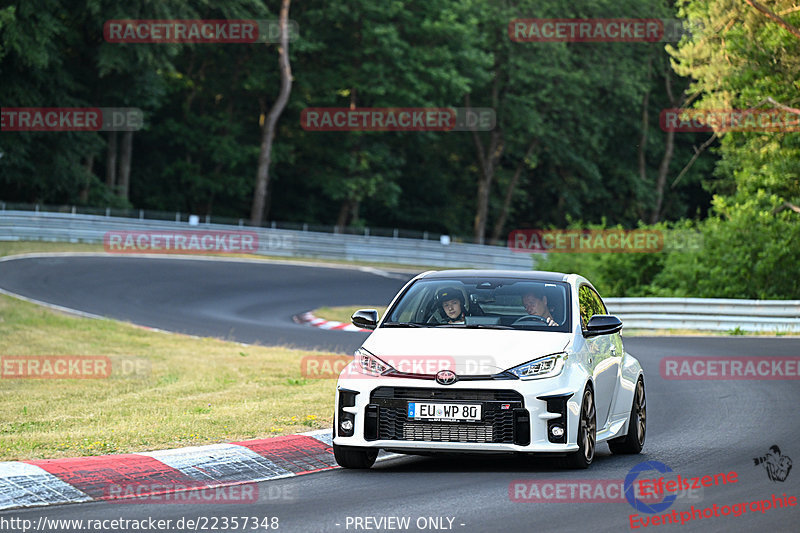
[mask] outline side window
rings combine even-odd
[[[592,315],[593,300],[590,288],[584,285],[579,288],[579,302],[581,326],[584,330],[585,329],[589,319]]]
[[[579,288],[579,302],[581,322],[581,326],[585,329],[588,322],[591,317],[597,314],[607,314],[606,309],[598,294],[586,285],[584,285]]]
[[[599,295],[595,291],[591,290],[590,291],[595,301],[595,307],[596,311],[592,314],[608,314],[606,308]]]

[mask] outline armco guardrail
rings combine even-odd
[[[420,266],[531,270],[535,260],[528,254],[515,253],[504,247],[457,243],[443,244],[438,241],[415,239],[329,233],[206,223],[194,225],[184,222],[67,213],[0,210],[0,240],[19,240],[100,243],[108,231],[175,231],[198,230],[229,231],[243,230],[258,233],[258,254],[285,257],[299,257],[380,262]],[[800,332],[800,300],[783,301],[685,298],[606,298],[606,303],[610,312],[619,316],[627,328],[660,329],[690,329],[726,331],[738,329],[743,331]]]
[[[775,300],[715,299],[693,298],[606,298],[605,302],[610,313],[620,316],[626,328],[663,329],[691,329],[728,331],[738,329],[742,331],[793,332],[800,332],[800,300]]]
[[[258,236],[258,254],[285,257],[298,257],[390,263],[418,266],[453,267],[530,270],[535,265],[531,255],[516,253],[505,247],[458,243],[443,244],[439,241],[362,235],[338,234],[205,223],[194,225],[184,222],[51,212],[11,211],[0,211],[0,240],[36,240],[68,242],[102,243],[104,235],[110,231],[176,231],[199,230],[255,232]]]

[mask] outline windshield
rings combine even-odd
[[[381,327],[435,327],[509,329],[568,332],[570,321],[569,287],[567,283],[525,279],[473,277],[465,278],[419,280],[409,287],[388,312]]]

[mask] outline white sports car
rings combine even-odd
[[[397,294],[379,323],[376,310],[359,310],[352,317],[354,325],[374,330],[339,377],[337,384],[333,447],[338,465],[350,468],[371,468],[380,449],[407,454],[465,453],[529,453],[563,456],[573,468],[586,468],[592,463],[597,442],[607,442],[613,453],[640,453],[645,440],[646,408],[643,371],[638,361],[624,351],[621,336],[622,321],[608,314],[605,305],[589,281],[574,273],[455,270],[426,272],[415,277]]]

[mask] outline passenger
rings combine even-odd
[[[548,301],[544,291],[543,287],[533,287],[524,291],[522,299],[526,312],[530,315],[538,316],[543,318],[549,326],[558,326],[560,325],[553,317],[548,306]]]

